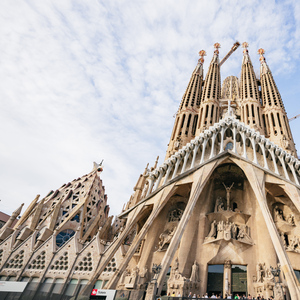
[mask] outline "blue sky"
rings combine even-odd
[[[258,49],[262,47],[266,52],[265,56],[283,99],[289,118],[300,113],[299,99],[300,89],[299,71],[300,53],[300,5],[299,1],[141,1],[93,1],[5,0],[1,2],[0,21],[0,117],[2,146],[0,153],[0,210],[10,214],[22,201],[27,205],[40,193],[42,198],[51,190],[91,171],[93,161],[99,162],[104,158],[104,170],[101,177],[105,186],[112,215],[119,213],[123,204],[128,201],[136,181],[148,162],[152,165],[159,154],[162,164],[174,121],[173,116],[176,112],[198,58],[199,50],[204,49],[207,53],[204,66],[206,72],[213,53],[213,43],[221,43],[220,57],[224,57],[235,41],[249,42],[249,53],[255,69],[259,72]],[[239,48],[222,67],[222,80],[231,75],[239,76],[243,49]],[[296,145],[300,144],[300,118],[290,122]]]

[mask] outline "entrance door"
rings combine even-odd
[[[208,268],[208,277],[207,292],[209,295],[210,297],[214,292],[214,295],[221,295],[223,291],[223,283],[224,269],[224,265],[209,265]]]
[[[244,295],[247,295],[247,266],[239,265],[232,265],[232,271],[231,290],[233,295],[239,294],[241,297],[244,293]]]

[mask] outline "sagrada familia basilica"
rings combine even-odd
[[[109,207],[100,175],[103,166],[95,164],[92,172],[67,183],[40,199],[38,195],[13,226],[13,222],[20,215],[22,206],[15,211],[10,219],[0,231],[0,281],[28,282],[23,294],[30,299],[43,299],[41,295],[47,296],[63,295],[80,299],[88,299],[99,290],[114,290],[121,299],[154,299],[160,295],[173,294],[187,297],[189,293],[200,295],[225,294],[247,294],[296,300],[300,298],[300,166],[284,105],[264,55],[264,50],[259,48],[260,78],[256,77],[248,51],[248,43],[242,43],[241,77],[229,76],[221,83],[220,68],[224,60],[219,60],[220,44],[216,44],[206,77],[203,70],[205,51],[200,51],[200,58],[193,72],[179,107],[164,162],[159,166],[147,167],[138,179],[132,195],[120,213],[114,220],[109,214]],[[237,42],[229,55],[239,47]]]

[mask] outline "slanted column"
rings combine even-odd
[[[133,256],[136,250],[147,233],[153,222],[165,206],[168,201],[172,195],[176,192],[177,188],[173,184],[160,191],[159,199],[157,199],[160,204],[156,206],[141,229],[137,236],[128,250],[124,258],[121,263],[118,267],[117,272],[115,272],[109,281],[105,289],[115,289],[118,282],[121,276],[125,270],[130,260]],[[101,271],[100,275],[109,261],[106,260],[106,265],[103,265]]]
[[[221,132],[221,138],[220,149],[219,154],[223,152],[224,150],[224,135],[225,131],[227,128],[226,129],[225,124],[221,124],[222,127]]]
[[[299,185],[299,183],[296,173],[294,166],[296,159],[293,157],[292,156],[288,164],[290,169],[291,169],[292,175],[293,173],[294,180],[297,185]]]
[[[167,161],[167,170],[164,180],[163,185],[166,184],[169,178],[169,175],[174,165],[173,162],[173,160],[171,159]]]
[[[191,169],[194,168],[195,164],[196,157],[198,149],[199,149],[200,143],[200,142],[198,143],[197,144],[194,148],[193,152],[193,156],[191,165]]]
[[[279,149],[274,153],[276,153],[281,163],[282,167],[284,171],[285,178],[288,180],[290,180],[289,175],[288,175],[286,167],[284,158],[286,153],[285,151],[281,151],[281,153]]]
[[[206,147],[208,140],[207,136],[206,138],[205,136],[202,146],[202,152],[201,157],[200,164],[204,162],[204,158]]]
[[[243,157],[246,159],[248,159],[247,155],[246,140],[246,135],[244,130],[241,134],[241,135],[243,142]]]
[[[253,150],[253,162],[256,164],[258,164],[256,152],[255,146],[256,146],[254,137],[252,135],[251,138],[250,138]]]
[[[191,152],[191,145],[189,144],[187,144],[187,151],[185,151],[184,161],[183,166],[181,172],[182,175],[185,171],[186,167],[186,166],[189,156]]]
[[[181,240],[183,234],[197,201],[198,200],[203,189],[209,179],[211,174],[215,168],[217,162],[215,161],[203,166],[199,171],[197,176],[198,180],[196,184],[194,181],[192,188],[190,197],[181,219],[176,229],[172,239],[166,252],[162,260],[161,264],[162,268],[157,281],[158,287],[157,295],[160,295],[162,288],[164,279],[166,275],[175,253]]]
[[[274,151],[275,147],[274,143],[270,148],[269,151],[271,155],[272,159],[275,172],[277,175],[280,175],[278,169],[276,162],[276,159]]]
[[[213,136],[211,138],[212,143],[211,147],[211,151],[209,159],[213,158],[215,155],[214,156],[215,142],[217,134],[216,129],[214,129],[213,134]]]
[[[233,143],[234,141],[233,146],[233,152],[236,153],[237,153],[236,146],[236,140],[237,128],[235,127],[233,127],[232,131],[233,135]],[[234,124],[232,125],[234,126]]]
[[[176,175],[181,161],[182,159],[182,155],[181,157],[180,153],[177,153],[175,156],[177,159],[175,166],[174,173],[173,171],[172,179],[175,178]]]
[[[282,242],[271,214],[269,210],[265,192],[265,177],[263,171],[258,169],[258,168],[247,166],[247,170],[245,173],[256,197],[260,208],[271,239],[281,265],[281,268],[284,274],[289,291],[292,299],[300,299],[300,292],[298,286],[298,281],[292,268],[287,254],[285,250]]]
[[[165,172],[165,164],[161,167],[159,167],[159,176],[157,180],[156,181],[154,189],[155,191],[159,186],[160,182]]]
[[[269,169],[266,156],[265,147],[263,141],[262,141],[260,142],[259,143],[259,144],[261,148],[263,154],[264,164],[264,168],[268,170],[269,170]]]
[[[146,197],[150,195],[148,194],[150,194],[154,184],[154,180],[155,178],[154,174],[151,173],[148,178],[148,183],[149,181],[148,186],[149,186],[148,189],[146,196]]]

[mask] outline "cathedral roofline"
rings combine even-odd
[[[149,186],[147,196],[158,188],[162,179],[164,178],[162,185],[164,185],[171,180],[186,172],[186,167],[187,161],[190,155],[193,155],[192,163],[189,170],[194,168],[195,154],[195,149],[198,150],[201,144],[203,150],[200,165],[205,162],[204,153],[209,140],[211,139],[212,146],[215,142],[217,134],[224,134],[227,129],[232,129],[235,133],[234,141],[235,143],[232,152],[238,155],[236,148],[236,138],[237,134],[241,135],[245,143],[246,139],[249,139],[254,150],[257,144],[262,151],[264,158],[264,164],[262,167],[259,163],[256,156],[256,149],[253,153],[254,158],[252,162],[266,170],[270,171],[266,160],[266,156],[269,152],[273,162],[275,175],[282,177],[290,182],[295,184],[300,187],[297,175],[300,176],[300,162],[297,158],[290,154],[260,133],[249,126],[238,120],[233,116],[229,116],[227,115],[208,129],[201,133],[193,140],[184,146],[164,162],[164,163],[148,174]],[[277,161],[279,161],[283,168],[282,174],[280,174],[277,165]],[[291,171],[293,175],[294,183],[290,178],[288,174],[288,167]],[[213,149],[209,149],[211,153],[208,159],[217,157],[213,154]],[[249,161],[245,148],[242,156]],[[220,153],[224,152],[224,143],[221,147]],[[181,167],[181,172],[177,173],[179,170],[179,164]],[[171,172],[173,174],[171,178],[168,178]],[[221,144],[225,141],[221,140]]]

